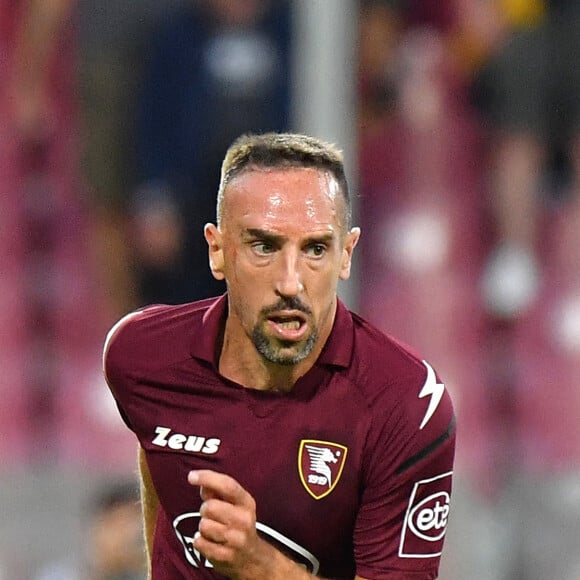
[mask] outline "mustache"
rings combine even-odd
[[[311,309],[305,304],[297,297],[282,297],[276,304],[266,307],[262,310],[262,314],[266,315],[282,310],[296,310],[308,315],[312,313]]]

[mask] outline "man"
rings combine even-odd
[[[337,281],[347,279],[360,230],[350,226],[350,202],[341,153],[333,146],[307,136],[287,134],[242,136],[229,149],[223,162],[217,208],[217,224],[204,227],[212,274],[227,283],[227,293],[220,297],[178,306],[153,306],[128,315],[110,331],[105,347],[104,370],[126,423],[139,439],[146,532],[153,579],[203,578],[268,579],[346,578],[359,580],[436,579],[448,515],[455,436],[452,403],[431,366],[351,312],[337,299]]]

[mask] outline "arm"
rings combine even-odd
[[[145,539],[148,564],[148,577],[151,578],[151,560],[155,528],[156,524],[159,506],[159,502],[157,494],[153,486],[151,475],[148,466],[144,450],[139,446],[138,458],[143,516]]]
[[[315,577],[258,536],[256,529],[256,504],[252,497],[239,483],[229,476],[209,470],[191,471],[188,476],[189,484],[200,487],[200,493],[203,503],[200,509],[201,517],[198,531],[194,539],[194,547],[210,560],[216,570],[230,578],[238,580],[313,580]],[[353,580],[366,580],[358,575]],[[397,575],[395,580],[401,580],[401,576]]]
[[[455,417],[450,396],[433,369],[426,361],[421,361],[427,372],[403,379],[401,392],[408,396],[398,408],[392,408],[387,423],[381,423],[385,409],[389,409],[388,402],[374,401],[374,407],[382,412],[374,423],[379,428],[369,431],[363,490],[357,514],[353,537],[358,572],[369,579],[382,574],[381,570],[389,570],[393,579],[435,580],[438,573],[450,508],[455,444]],[[381,396],[388,396],[388,391],[382,391]]]
[[[200,510],[201,518],[197,534],[194,539],[194,545],[214,566],[217,571],[235,580],[310,580],[313,576],[286,557],[272,546],[258,536],[256,528],[256,506],[253,497],[231,477],[209,470],[191,471],[188,476],[189,484],[200,487],[200,494],[203,502]]]

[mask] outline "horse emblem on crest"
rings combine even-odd
[[[298,466],[301,482],[309,494],[315,499],[320,499],[328,495],[336,486],[342,473],[348,450],[346,446],[326,441],[306,439],[301,441],[298,456]]]

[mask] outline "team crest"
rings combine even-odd
[[[298,468],[301,481],[308,493],[315,499],[320,499],[330,494],[339,481],[344,466],[348,448],[342,445],[325,441],[313,440],[301,440],[298,456]]]

